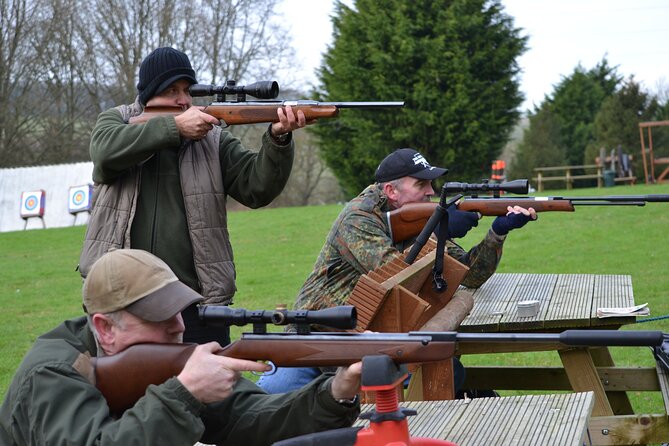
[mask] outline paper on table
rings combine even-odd
[[[597,317],[600,318],[612,317],[639,316],[646,316],[650,314],[650,311],[647,303],[646,303],[635,306],[629,307],[624,307],[614,308],[616,307],[606,308],[602,307],[597,309]]]

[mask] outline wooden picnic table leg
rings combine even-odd
[[[574,348],[559,351],[560,357],[572,388],[576,392],[581,392],[594,391],[595,401],[592,416],[612,416],[613,412],[606,393],[600,380],[592,357],[588,348]]]
[[[626,391],[613,391],[611,390],[606,392],[608,399],[613,411],[617,415],[628,415],[635,414]],[[591,348],[590,353],[596,366],[603,367],[614,367],[615,365],[608,347],[599,347],[595,348]]]
[[[443,361],[423,364],[417,367],[413,373],[405,397],[406,401],[419,401],[423,400],[427,401],[450,400],[455,399],[454,380],[454,375],[453,358]]]

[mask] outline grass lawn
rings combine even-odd
[[[577,207],[576,213],[541,213],[538,221],[509,234],[499,272],[617,274],[631,274],[636,303],[649,302],[652,317],[669,314],[669,300],[665,298],[669,288],[669,259],[666,236],[669,225],[669,204],[658,203],[642,207]],[[81,315],[81,279],[75,270],[84,233],[84,227],[21,231],[0,234],[0,300],[3,310],[0,316],[0,393],[3,397],[14,372],[24,354],[39,335],[66,319]],[[238,273],[238,291],[234,307],[252,309],[270,309],[281,303],[291,304],[314,262],[331,224],[341,209],[340,205],[269,209],[231,213],[229,225]],[[519,354],[481,355],[463,357],[465,365],[503,364],[508,365],[559,365],[558,356],[553,352]],[[669,185],[636,185],[602,189],[581,189],[570,191],[549,191],[550,195],[582,196],[591,195],[669,194]],[[617,364],[648,366],[654,364],[650,350],[641,348],[613,348],[613,354]],[[636,413],[659,413],[664,411],[659,396],[645,391],[631,394]],[[466,249],[478,242],[490,226],[493,218],[485,218],[461,243]],[[625,327],[629,329],[669,330],[669,318]],[[241,330],[235,327],[232,336],[237,336]]]

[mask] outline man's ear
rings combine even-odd
[[[383,191],[387,198],[392,202],[396,202],[398,198],[398,192],[392,182],[387,182],[383,184]]]
[[[113,329],[114,323],[112,319],[105,315],[100,313],[92,315],[92,322],[95,327],[98,336],[98,340],[101,346],[113,345],[115,338],[115,333]]]

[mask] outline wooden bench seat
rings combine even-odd
[[[541,445],[581,446],[587,435],[586,431],[594,401],[592,392],[581,393],[513,396],[508,397],[442,401],[422,401],[402,402],[401,407],[417,410],[417,415],[408,418],[410,436],[448,440],[461,446],[504,445],[530,446]],[[374,405],[363,405],[361,413],[373,411]],[[358,419],[355,426],[367,426],[369,421]]]

